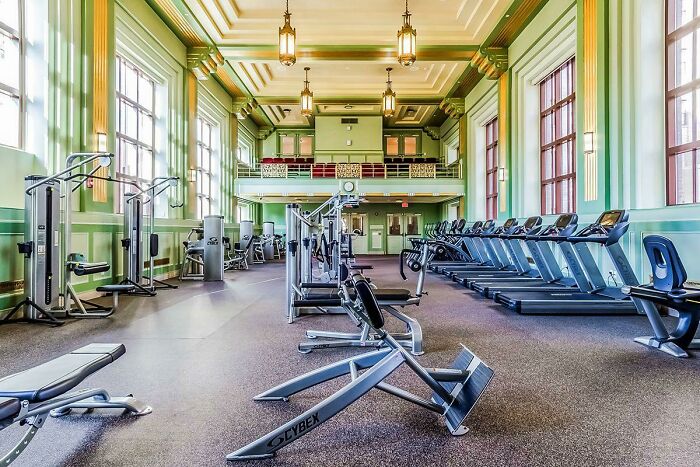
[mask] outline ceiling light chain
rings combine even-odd
[[[304,67],[305,75],[304,88],[302,91],[300,97],[301,111],[301,115],[306,117],[310,117],[313,113],[313,92],[310,91],[309,86],[308,75],[309,67]]]
[[[286,0],[286,9],[284,13],[284,23],[283,27],[279,28],[279,61],[286,66],[290,66],[296,63],[296,51],[295,47],[296,37],[296,29],[291,27],[291,14],[288,7],[288,0]]]
[[[411,24],[411,14],[408,8],[408,0],[406,0],[406,8],[403,17],[404,20],[402,28],[397,32],[398,46],[398,60],[401,65],[406,66],[412,65],[416,60],[416,31]]]
[[[391,85],[391,80],[390,73],[393,69],[390,67],[386,68],[387,74],[387,86],[386,90],[382,93],[382,107],[383,113],[385,117],[391,117],[395,114],[396,106],[396,93],[392,90]]]

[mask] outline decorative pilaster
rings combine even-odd
[[[93,0],[93,7],[92,24],[93,28],[92,87],[92,146],[91,150],[98,150],[97,144],[98,134],[108,135],[111,105],[109,104],[114,100],[110,98],[109,88],[110,78],[115,75],[110,72],[110,59],[114,59],[109,53],[109,35],[112,28],[109,19],[109,0]],[[107,184],[105,180],[94,179],[92,186],[92,202],[104,203],[108,202]],[[95,175],[106,178],[109,174],[109,168],[103,167],[97,170]],[[95,161],[95,168],[99,162]]]
[[[499,213],[505,213],[506,217],[510,217],[510,202],[511,194],[509,180],[509,171],[510,167],[509,154],[510,147],[509,142],[510,114],[509,110],[510,94],[510,75],[507,73],[501,75],[498,81],[498,164],[499,170],[498,174],[499,182],[498,190],[499,204]]]
[[[577,123],[577,210],[581,213],[596,213],[609,208],[609,156],[607,103],[608,99],[607,65],[607,23],[607,10],[604,2],[597,0],[579,0],[577,9],[578,34],[577,57],[577,87],[576,91]],[[592,148],[584,148],[585,139],[592,140]]]

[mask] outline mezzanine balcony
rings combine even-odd
[[[316,162],[313,157],[295,156],[273,157],[265,157],[255,166],[238,165],[237,178],[242,179],[256,178],[261,179],[447,179],[458,180],[462,178],[461,165],[458,161],[448,164],[443,163],[437,158],[418,155],[385,157],[383,162]]]

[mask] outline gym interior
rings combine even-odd
[[[0,329],[0,464],[34,466],[313,465],[700,465],[700,338],[700,264],[694,263],[700,237],[700,0],[325,0],[0,0],[0,165]]]

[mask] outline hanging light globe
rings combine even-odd
[[[313,113],[313,92],[310,91],[309,86],[308,75],[309,67],[304,67],[305,74],[304,89],[302,90],[300,95],[301,115],[306,117],[310,117]]]
[[[286,1],[286,9],[284,15],[284,23],[283,27],[279,28],[279,61],[286,66],[292,66],[296,61],[296,50],[295,46],[296,38],[296,33],[295,28],[292,28],[290,23],[291,15],[288,8],[288,0]]]
[[[411,24],[411,15],[408,9],[408,1],[406,0],[406,9],[403,15],[404,22],[402,28],[397,33],[398,45],[397,49],[398,53],[397,57],[400,64],[404,66],[411,66],[416,60],[416,31]]]
[[[395,114],[396,108],[396,93],[392,90],[391,85],[390,73],[393,69],[390,67],[386,68],[387,74],[387,86],[386,90],[382,93],[382,109],[384,117],[391,117]]]

